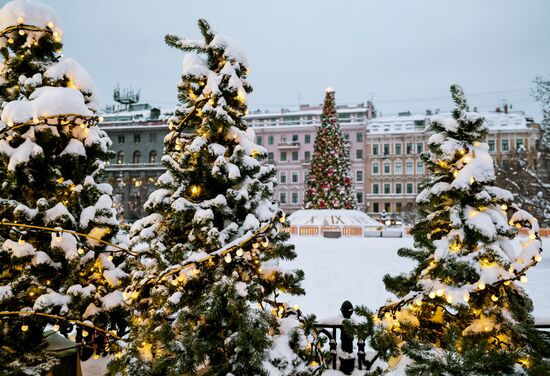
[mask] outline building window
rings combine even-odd
[[[118,135],[118,142],[119,144],[123,144],[125,141],[125,136],[123,135]]]
[[[412,154],[412,143],[407,143],[406,146],[406,154],[408,155]]]
[[[291,179],[292,183],[298,183],[299,177],[299,173],[297,171],[293,171],[291,176]]]
[[[377,144],[373,144],[372,147],[372,155],[378,155],[379,151],[379,145]]]
[[[140,159],[141,155],[140,151],[135,151],[133,154],[133,163],[135,164],[140,163]]]
[[[297,204],[298,202],[298,192],[292,192],[291,195],[292,204]]]
[[[273,145],[274,143],[274,137],[273,135],[269,135],[268,138],[268,145]]]
[[[285,151],[284,151],[280,153],[280,161],[282,162],[286,162],[287,158],[287,155]]]
[[[516,151],[520,151],[520,150],[524,149],[523,146],[524,140],[522,139],[516,139]]]
[[[274,161],[274,153],[272,152],[268,152],[268,160],[272,162]]]
[[[399,175],[402,174],[402,163],[400,161],[396,161],[394,165],[394,173],[395,175]]]
[[[363,170],[357,170],[356,173],[356,182],[363,182]]]
[[[395,154],[397,155],[401,155],[402,150],[401,149],[402,145],[401,143],[397,143],[396,145],[395,143]]]
[[[396,212],[402,212],[402,203],[400,202],[396,202]]]
[[[417,174],[423,174],[424,172],[424,165],[422,161],[418,161],[417,164],[416,168],[417,170]]]
[[[361,160],[363,159],[363,150],[361,149],[357,149],[356,152],[356,159]]]
[[[407,194],[411,194],[414,193],[413,190],[413,183],[407,183],[406,186],[406,192]]]
[[[261,136],[256,136],[256,144],[261,145],[263,144],[263,137]]]
[[[298,136],[299,137],[297,134],[293,134],[292,137],[292,142],[295,143],[293,142],[298,142],[299,140]]]
[[[124,164],[125,160],[125,153],[123,151],[119,151],[121,152],[118,152],[117,157],[117,164]]]
[[[150,151],[149,156],[149,163],[156,163],[157,161],[157,152],[155,150],[151,150],[153,151]]]
[[[488,140],[488,144],[489,152],[495,152],[495,140]]]
[[[157,134],[155,133],[150,133],[149,136],[149,141],[152,142],[156,142],[157,140]]]
[[[372,186],[372,194],[379,194],[380,192],[379,188],[379,184],[377,183],[373,183]]]
[[[390,144],[384,144],[383,149],[384,155],[389,155],[390,153]]]
[[[363,142],[363,132],[356,132],[356,142]]]
[[[281,171],[280,174],[280,182],[281,184],[285,184],[287,180],[286,178],[287,178],[286,172]]]
[[[306,144],[310,144],[311,142],[311,135],[309,134],[305,134],[304,137],[304,143]]]
[[[384,204],[384,211],[388,212],[387,213],[391,212],[391,203],[387,202],[385,203]]]
[[[280,192],[279,195],[279,200],[281,204],[286,204],[287,200],[286,201],[287,197],[286,192]]]
[[[400,183],[396,183],[395,186],[395,193],[398,194],[402,194],[402,184]]]
[[[141,141],[141,139],[140,134],[134,134],[134,143],[140,143]]]
[[[421,143],[417,143],[416,148],[416,150],[417,154],[421,154],[423,151],[423,144]]]
[[[385,175],[389,175],[390,173],[390,163],[391,162],[388,161],[384,162],[384,173]]]
[[[373,211],[374,213],[378,213],[379,211],[379,203],[373,203]]]
[[[343,132],[343,137],[345,141],[349,141],[350,139],[350,134],[346,132],[344,134]]]
[[[384,194],[391,194],[391,183],[384,183]]]
[[[293,151],[292,154],[292,161],[298,161],[299,157],[298,155],[298,151]]]
[[[363,192],[358,191],[357,193],[356,191],[356,196],[357,202],[358,204],[362,204],[363,202]]]
[[[304,154],[304,158],[306,162],[309,162],[311,158],[311,152],[309,151],[305,151]]]
[[[414,173],[413,168],[413,162],[411,161],[407,161],[406,164],[406,174],[410,174],[412,175]]]
[[[509,140],[507,139],[503,139],[501,142],[501,149],[504,153],[505,152],[509,151]]]
[[[378,175],[379,173],[379,164],[378,162],[374,162],[372,165],[372,174],[374,175]]]

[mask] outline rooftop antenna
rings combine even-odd
[[[130,107],[132,105],[139,102],[140,96],[140,89],[137,92],[130,88],[125,88],[121,90],[118,83],[114,89],[113,96],[114,100],[122,105],[124,110],[128,110]]]

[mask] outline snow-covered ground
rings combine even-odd
[[[290,241],[295,245],[298,256],[295,260],[283,263],[282,266],[290,269],[299,268],[303,270],[306,276],[303,285],[306,291],[306,296],[286,297],[291,305],[298,304],[305,314],[315,313],[320,322],[339,316],[339,310],[343,301],[348,300],[355,305],[364,305],[373,310],[384,304],[391,294],[386,291],[382,279],[385,274],[396,274],[410,271],[414,265],[412,261],[397,256],[397,250],[404,246],[412,247],[412,237],[398,238],[351,238],[329,239],[318,237],[305,237],[293,236]],[[534,314],[537,323],[550,323],[550,238],[544,238],[543,243],[543,259],[539,264],[528,271],[528,281],[524,286],[535,305]]]

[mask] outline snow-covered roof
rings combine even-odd
[[[286,110],[274,112],[262,112],[256,113],[252,112],[248,114],[245,118],[247,120],[280,118],[284,119],[286,117],[304,116],[311,115],[321,116],[323,110],[321,106],[295,111],[288,111]],[[360,113],[365,113],[369,110],[367,106],[359,106],[355,107],[337,107],[337,114]]]
[[[436,117],[441,118],[451,118],[451,113],[442,113],[434,115],[413,114],[404,116],[388,116],[375,118],[368,120],[367,131],[372,134],[399,133],[424,132],[429,125],[431,119]],[[527,129],[532,122],[524,113],[520,111],[506,113],[502,112],[479,112],[485,118],[486,124],[490,131],[503,130],[522,130]]]
[[[144,105],[146,108],[135,110],[128,110],[112,112],[102,112],[101,115],[103,118],[103,125],[110,124],[121,123],[138,122],[161,121],[166,121],[172,116],[174,112],[173,108],[160,108],[160,107]],[[150,116],[153,109],[159,110],[160,114],[159,117],[154,118]]]
[[[312,209],[308,210],[299,210],[289,215],[288,219],[291,226],[364,226],[384,226],[383,224],[373,219],[365,213],[358,210],[332,209]]]
[[[12,26],[20,24],[36,26],[42,28],[48,27],[54,32],[61,36],[63,31],[59,25],[58,19],[55,11],[49,6],[39,1],[33,0],[17,0],[6,3],[0,10],[0,31]]]

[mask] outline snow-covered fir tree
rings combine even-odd
[[[279,270],[277,260],[295,258],[293,246],[287,243],[288,234],[281,231],[286,218],[273,199],[276,168],[262,163],[267,154],[265,149],[254,143],[254,132],[246,127],[243,117],[247,111],[247,95],[253,90],[246,80],[248,69],[245,57],[232,39],[214,32],[206,21],[198,20],[203,40],[190,40],[171,35],[166,36],[166,44],[187,52],[183,61],[182,79],[178,87],[180,104],[169,122],[169,133],[166,138],[163,162],[167,170],[158,180],[158,189],[151,194],[145,206],[150,214],[131,227],[132,249],[143,256],[132,275],[133,283],[126,293],[134,312],[128,345],[111,365],[111,373],[120,372],[125,375],[191,375],[199,373],[209,375],[257,375],[300,374],[310,369],[297,355],[307,343],[303,328],[294,316],[282,318],[289,308],[275,301],[280,293],[303,294],[300,284],[304,273]]]
[[[304,200],[305,209],[355,209],[357,205],[357,200],[351,177],[351,162],[348,154],[349,146],[342,135],[339,125],[335,102],[335,94],[333,89],[327,87],[320,127],[316,136],[310,170],[308,175]]]
[[[550,371],[547,359],[550,351],[549,343],[534,327],[534,320],[531,314],[533,304],[520,284],[527,282],[526,271],[541,260],[541,243],[538,224],[533,216],[518,208],[509,192],[493,185],[495,180],[493,162],[485,142],[487,131],[483,118],[477,113],[468,112],[466,101],[460,87],[453,85],[451,91],[456,106],[450,119],[432,118],[431,129],[435,132],[428,140],[429,151],[422,156],[431,173],[418,197],[419,219],[412,230],[415,249],[399,249],[399,255],[414,260],[419,264],[412,272],[394,277],[385,276],[384,281],[387,289],[398,296],[399,300],[380,308],[376,315],[372,344],[389,363],[388,374],[427,375],[493,375],[514,374],[547,375]],[[518,228],[528,228],[529,237],[516,239]]]
[[[110,157],[108,136],[97,127],[98,96],[90,76],[76,61],[61,56],[62,31],[54,11],[38,1],[17,0],[7,3],[0,11],[0,97],[1,101],[0,144],[0,350],[0,375],[44,375],[56,362],[54,356],[45,351],[46,343],[43,334],[46,327],[65,334],[76,329],[76,341],[82,345],[84,357],[104,351],[109,345],[110,330],[120,335],[124,330],[123,292],[119,290],[126,275],[121,268],[124,257],[116,246],[107,244],[116,240],[118,225],[112,205],[110,185],[98,183],[104,163]]]

